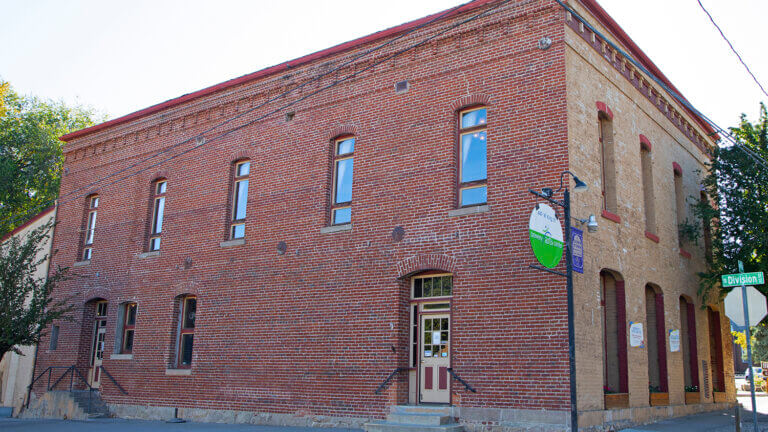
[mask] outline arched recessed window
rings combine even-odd
[[[611,271],[603,270],[600,274],[603,312],[604,344],[604,392],[609,393],[628,393],[626,312],[624,281]]]
[[[197,301],[196,296],[182,296],[179,300],[178,337],[177,342],[177,349],[176,366],[179,368],[191,368],[196,317]]]
[[[684,239],[680,232],[680,228],[684,223],[686,219],[685,216],[685,203],[682,174],[682,170],[679,164],[673,162],[673,174],[674,192],[676,216],[676,231],[678,234],[678,245],[682,252],[685,248]]]
[[[96,220],[98,209],[100,199],[98,195],[89,195],[86,199],[87,206],[84,224],[84,228],[82,256],[82,261],[87,261],[91,259],[93,251],[93,245],[96,228]]]
[[[137,316],[137,303],[133,302],[128,302],[122,304],[118,313],[118,331],[116,343],[116,352],[120,354],[131,354],[133,349],[134,344],[135,328]]]
[[[697,347],[696,334],[696,326],[695,309],[693,303],[682,295],[679,299],[680,317],[680,326],[681,332],[680,336],[683,359],[684,377],[684,383],[686,391],[694,391],[694,389],[698,389],[699,383]]]
[[[703,239],[705,250],[705,257],[710,260],[712,259],[712,239],[711,220],[705,216],[702,221],[703,233]],[[707,194],[703,190],[700,193],[700,199],[703,204],[707,204],[709,201]]]
[[[458,147],[459,159],[458,200],[460,207],[486,204],[487,200],[487,109],[483,107],[474,107],[463,110],[459,113],[459,143]]]
[[[331,202],[331,225],[341,225],[351,223],[352,189],[353,184],[355,137],[351,137],[347,136],[334,140],[333,172]]]
[[[655,392],[668,393],[668,376],[666,358],[666,341],[665,318],[663,294],[659,288],[649,284],[645,286],[647,342],[648,367],[649,381],[649,387],[651,392]]]
[[[722,330],[720,318],[720,313],[708,306],[707,311],[709,330],[709,339],[710,361],[712,372],[712,387],[715,392],[725,392],[725,386],[722,335]]]
[[[152,189],[153,193],[152,206],[152,212],[150,229],[149,248],[150,251],[157,251],[160,249],[160,245],[163,223],[166,197],[167,181],[165,179],[154,181]]]
[[[247,211],[248,192],[250,168],[250,161],[245,160],[234,163],[234,178],[232,196],[232,208],[230,230],[230,239],[239,239],[245,237],[245,226]]]
[[[599,138],[601,153],[601,169],[602,183],[603,205],[604,210],[614,214],[618,214],[617,193],[617,179],[615,159],[615,150],[612,119],[605,113],[601,111],[598,115],[599,133]]]
[[[649,233],[656,234],[655,205],[652,167],[651,150],[650,142],[641,134],[640,156],[641,162],[641,171],[644,205],[645,227],[645,231]]]

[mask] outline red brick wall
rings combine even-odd
[[[550,1],[512,2],[493,14],[453,30],[420,48],[285,110],[297,113],[289,123],[281,113],[98,192],[101,198],[91,263],[74,269],[81,276],[63,284],[56,296],[73,296],[79,308],[96,296],[110,301],[104,366],[129,393],[121,396],[109,381],[103,381],[104,396],[108,402],[346,416],[383,416],[389,405],[407,398],[405,375],[379,396],[373,391],[394,368],[408,365],[408,284],[398,277],[405,261],[421,254],[441,256],[454,264],[452,367],[479,391],[475,395],[453,385],[462,406],[568,410],[567,318],[564,279],[527,268],[534,260],[528,245],[527,223],[534,201],[527,189],[558,185],[559,174],[568,167],[562,9]],[[343,62],[341,55],[298,68],[293,72],[243,85],[68,143],[53,265],[70,266],[76,261],[84,198],[68,202],[65,195],[264,101]],[[488,212],[453,218],[457,169],[456,112],[462,100],[488,99]],[[331,140],[336,131],[353,128],[356,136],[352,231],[321,235],[328,218]],[[192,375],[165,376],[166,363],[173,354],[175,296],[186,293],[198,295]],[[246,245],[222,248],[219,243],[226,238],[232,162],[244,156],[251,159]],[[138,258],[146,249],[150,182],[160,176],[168,178],[166,210],[160,256]],[[58,351],[40,350],[37,368],[73,364],[87,347],[80,347],[81,322],[61,322]],[[128,300],[139,303],[132,360],[112,360],[118,304]],[[477,9],[424,28],[387,48],[387,53],[411,45],[440,29],[474,14]],[[369,64],[361,61],[278,102],[285,104]],[[236,125],[281,106],[274,103],[244,116]],[[394,83],[406,79],[411,83],[408,93],[395,94]],[[547,51],[537,48],[542,35],[555,41]],[[405,229],[403,241],[394,241],[391,234],[396,225]],[[288,251],[279,255],[276,246],[284,240]],[[192,147],[193,141],[163,155]]]

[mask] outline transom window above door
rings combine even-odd
[[[413,282],[412,297],[415,299],[422,298],[445,297],[451,296],[452,294],[453,283],[451,275],[429,275],[431,276],[419,277],[414,277]]]

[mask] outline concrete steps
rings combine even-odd
[[[82,391],[74,391],[71,393],[72,397],[77,404],[89,418],[105,418],[112,417],[105,402],[102,400],[98,391],[91,392],[87,390]]]
[[[451,416],[451,408],[447,406],[426,406],[422,405],[416,406],[403,405],[391,407],[390,413],[385,421],[377,421],[365,424],[363,429],[367,432],[408,432],[429,431],[452,432],[460,432],[464,431],[464,427],[454,422]]]

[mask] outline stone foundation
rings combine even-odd
[[[24,409],[19,416],[21,418],[51,418],[73,420],[87,420],[89,415],[78,405],[69,392],[57,391],[48,391],[38,398],[35,393],[32,393],[29,408]]]

